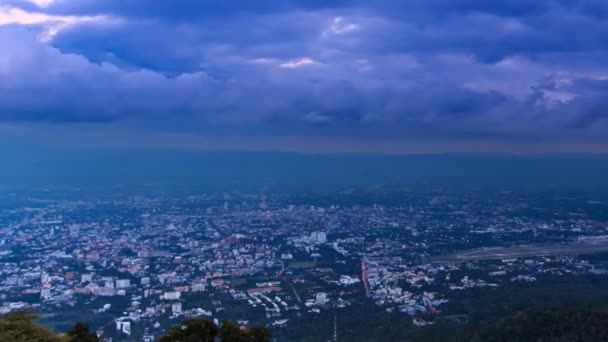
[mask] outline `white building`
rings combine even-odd
[[[206,291],[206,284],[202,283],[196,283],[191,286],[191,291],[194,292],[202,292]]]
[[[347,275],[341,275],[339,281],[341,285],[351,285],[359,283],[361,281],[357,278],[354,278]]]
[[[177,302],[172,304],[172,311],[173,315],[177,315],[182,313],[182,304],[181,302]]]
[[[127,335],[131,335],[131,322],[127,321],[116,321],[116,326],[117,330]]]
[[[117,280],[116,281],[116,288],[120,289],[122,288],[126,288],[130,287],[130,280],[128,279],[119,279]]]
[[[163,297],[163,299],[168,300],[177,300],[181,298],[181,292],[177,291],[171,291],[169,292],[164,292]]]
[[[327,236],[325,232],[319,231],[315,231],[317,232],[312,232],[310,238],[313,243],[318,244],[323,244],[327,242]]]
[[[47,300],[51,298],[51,290],[48,288],[42,288],[40,294],[40,298],[43,300]]]
[[[316,294],[315,299],[315,304],[318,305],[324,305],[328,301],[327,297],[327,293],[321,292],[320,292]]]

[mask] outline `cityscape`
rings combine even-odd
[[[327,316],[336,320],[317,336],[331,341],[333,335],[349,337],[342,320],[350,311],[370,307],[409,321],[410,330],[441,323],[466,324],[475,319],[474,313],[459,306],[477,291],[489,292],[586,277],[608,281],[608,207],[601,195],[556,193],[549,197],[510,191],[459,193],[440,189],[364,193],[353,189],[331,194],[312,195],[226,192],[172,196],[165,193],[142,195],[117,194],[93,200],[69,199],[82,190],[58,188],[8,194],[1,212],[3,233],[0,243],[0,313],[29,309],[42,313],[43,321],[62,330],[75,317],[88,322],[102,341],[155,340],[172,325],[188,317],[205,317],[218,323],[226,318],[244,326],[266,325],[278,340],[296,340],[308,322]]]
[[[608,0],[0,0],[0,342],[608,342]]]

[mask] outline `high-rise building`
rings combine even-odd
[[[177,303],[173,303],[171,307],[172,308],[172,312],[174,315],[181,314],[182,312],[182,303],[180,302],[175,302]]]
[[[40,294],[40,298],[43,300],[47,300],[51,298],[51,292],[49,288],[42,288]]]
[[[118,321],[117,320],[116,325],[117,330],[127,335],[131,335],[131,322],[127,321]]]

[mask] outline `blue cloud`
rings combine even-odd
[[[0,122],[64,122],[125,123],[146,127],[186,127],[190,130],[208,131],[214,127],[255,128],[262,134],[340,135],[359,136],[367,129],[373,130],[375,138],[404,135],[507,136],[514,138],[537,134],[556,137],[582,132],[606,137],[608,104],[608,68],[602,62],[608,55],[608,23],[605,19],[608,7],[604,1],[538,0],[373,1],[348,0],[334,1],[232,1],[56,0],[44,8],[25,0],[8,0],[3,8],[20,8],[27,15],[38,12],[37,21],[21,19],[3,24],[0,18]]]

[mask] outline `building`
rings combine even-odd
[[[163,297],[163,299],[168,300],[177,300],[181,298],[181,292],[177,291],[171,291],[169,292],[164,292]]]
[[[116,281],[116,288],[120,289],[122,288],[126,288],[130,287],[130,280],[128,279],[119,279],[117,280]]]
[[[121,332],[125,334],[130,336],[131,334],[131,323],[132,322],[119,320],[120,321],[116,321],[116,329]]]
[[[315,304],[318,305],[322,305],[326,304],[328,300],[327,295],[327,293],[321,292],[320,292],[316,294],[315,299]]]
[[[172,306],[171,305],[173,315],[178,315],[182,313],[182,303],[180,302],[175,302],[177,303],[173,303]]]
[[[310,238],[313,243],[318,244],[323,244],[327,242],[327,237],[325,232],[317,231],[316,232],[312,232]]]
[[[47,300],[51,298],[51,292],[49,288],[42,288],[40,292],[40,298],[43,300]]]

